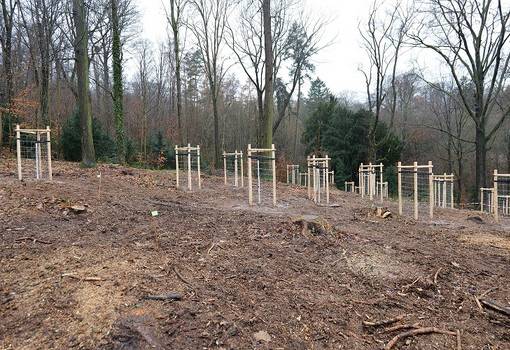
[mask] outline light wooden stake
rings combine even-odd
[[[51,182],[52,180],[52,159],[51,140],[51,130],[49,126],[47,126],[46,131],[47,152],[48,172],[48,178]]]
[[[18,179],[21,181],[23,178],[22,173],[21,154],[21,137],[20,126],[18,125],[16,125],[16,133],[17,153],[17,161],[18,175]]]
[[[401,175],[402,167],[402,163],[400,162],[399,161],[397,166],[398,172],[397,176],[398,180],[398,207],[399,215],[402,216],[403,212],[402,192],[402,173]]]
[[[498,185],[498,170],[494,170],[494,190],[493,199],[494,215],[496,222],[499,222],[499,207],[498,209],[499,204]]]

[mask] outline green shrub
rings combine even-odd
[[[62,130],[62,133],[60,145],[64,159],[69,161],[73,161],[77,162],[81,161],[81,138],[82,132],[78,113],[75,111],[68,119]],[[116,148],[114,140],[104,132],[100,122],[95,117],[93,120],[93,135],[96,158],[101,161],[110,162],[116,162]]]

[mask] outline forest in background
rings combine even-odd
[[[92,166],[96,159],[159,168],[171,166],[174,144],[201,144],[205,166],[214,169],[222,150],[244,149],[248,143],[263,145],[270,140],[276,144],[281,166],[287,163],[303,164],[308,153],[327,153],[332,156],[338,184],[354,178],[359,162],[382,162],[390,168],[399,160],[406,162],[433,160],[436,173],[454,173],[461,203],[476,200],[478,188],[490,184],[492,170],[510,171],[510,91],[508,87],[510,51],[510,10],[498,0],[433,0],[419,8],[412,2],[375,2],[359,25],[359,39],[367,54],[360,68],[360,78],[366,82],[366,101],[360,101],[333,93],[315,74],[314,57],[334,39],[327,36],[328,24],[334,26],[334,19],[312,19],[299,0],[170,0],[163,2],[169,28],[166,42],[151,42],[139,37],[140,10],[135,0],[0,0],[1,77],[0,90],[2,145],[12,150],[14,143],[13,127],[17,123],[32,127],[52,126],[55,158],[80,161],[85,153]],[[404,58],[416,49],[430,51],[444,66],[444,74],[429,75],[418,65],[410,69]],[[135,62],[135,70],[129,77],[125,68],[127,57]]]

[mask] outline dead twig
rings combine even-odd
[[[207,255],[209,255],[212,250],[216,245],[216,243],[213,243],[209,249],[208,248]]]
[[[477,296],[473,296],[476,303],[479,308],[479,309],[483,314],[483,310],[484,311],[479,299]]]
[[[172,266],[174,272],[179,279],[184,283],[190,286],[192,286],[192,284],[185,279],[178,271],[174,265],[173,268]]]
[[[362,321],[363,325],[367,327],[378,327],[392,324],[397,322],[401,320],[405,317],[405,315],[401,315],[394,318],[378,321],[374,322],[368,321]]]
[[[399,330],[408,329],[419,329],[420,327],[419,323],[414,323],[416,324],[406,324],[396,325],[392,327],[386,328],[383,331],[383,333],[389,333],[394,332]]]
[[[496,287],[492,288],[486,291],[479,296],[478,299],[482,299],[483,298],[487,295],[493,291],[497,290],[498,288],[499,287]]]
[[[416,278],[412,283],[411,283],[402,287],[401,290],[403,291],[408,289],[413,286],[419,281],[421,280],[421,277]]]
[[[32,237],[23,237],[15,239],[16,242],[19,242],[27,240],[32,240],[34,244],[35,243],[39,243],[49,245],[53,243],[51,242],[42,240]]]
[[[440,272],[442,269],[442,267],[440,267],[436,272],[434,276],[434,284],[437,285],[438,276]]]
[[[491,309],[507,316],[510,317],[510,307],[507,307],[497,303],[496,301],[488,299],[479,299],[480,303],[487,308]]]
[[[456,331],[457,335],[457,350],[462,350],[461,339],[461,334],[460,330],[458,330]]]
[[[416,329],[401,333],[397,335],[392,339],[390,341],[385,347],[384,350],[391,350],[400,340],[413,336],[434,333],[443,334],[448,335],[457,336],[457,333],[432,327],[424,327],[426,328],[422,328]]]
[[[83,278],[73,273],[64,273],[60,275],[63,279],[63,277],[68,277],[79,280],[83,281],[94,282],[103,281],[103,279],[99,277],[85,277]]]

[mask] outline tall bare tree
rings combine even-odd
[[[263,147],[270,148],[273,141],[273,131],[274,109],[274,55],[272,43],[271,10],[271,0],[263,0],[262,8],[263,18],[264,45],[265,61],[265,85],[264,108],[264,120],[261,126],[261,141]]]
[[[219,164],[220,160],[219,112],[218,107],[220,90],[225,71],[224,60],[222,59],[221,52],[225,37],[228,11],[230,4],[230,0],[189,0],[197,20],[189,23],[189,27],[196,39],[203,63],[210,92],[213,112],[214,124],[214,165]]]
[[[369,110],[373,112],[374,116],[369,128],[368,137],[369,142],[368,161],[376,162],[378,145],[376,135],[382,115],[383,106],[388,96],[386,87],[390,86],[392,100],[390,104],[390,128],[392,128],[395,116],[397,95],[395,83],[404,42],[407,33],[411,27],[413,18],[412,10],[404,7],[399,2],[388,12],[382,7],[382,3],[375,1],[371,6],[366,24],[359,28],[362,39],[362,44],[369,62],[367,67],[359,69],[364,76]]]
[[[3,117],[10,114],[10,110],[12,106],[13,94],[13,83],[12,50],[12,46],[14,23],[14,18],[16,9],[19,4],[19,0],[1,0],[0,4],[2,12],[1,23],[2,24],[0,36],[0,42],[2,49],[3,68],[6,81],[6,86],[2,100],[2,110],[0,114],[0,151],[3,144]]]
[[[170,13],[165,13],[173,35],[173,59],[175,66],[176,93],[177,105],[177,141],[179,144],[183,144],[182,110],[182,86],[181,69],[182,55],[181,50],[182,42],[181,44],[182,37],[181,33],[184,24],[183,15],[188,0],[170,0]]]
[[[238,62],[251,83],[255,89],[257,100],[258,122],[259,126],[257,129],[257,139],[260,144],[261,139],[261,135],[264,123],[264,115],[265,70],[266,71],[264,51],[264,18],[262,8],[263,0],[245,0],[239,2],[239,17],[237,25],[229,22],[229,36],[227,41],[228,45],[232,50],[236,56]],[[289,43],[287,39],[292,22],[293,10],[296,4],[296,0],[276,0],[271,3],[271,21],[273,57],[273,77],[277,76]]]
[[[77,89],[78,111],[80,116],[82,133],[81,141],[82,155],[82,164],[86,167],[95,167],[96,161],[93,139],[93,130],[91,108],[89,93],[89,74],[88,37],[89,31],[87,19],[87,14],[84,0],[73,0],[73,17],[75,29],[75,41],[74,45],[75,57],[75,67],[77,74]]]
[[[510,49],[510,8],[500,0],[431,0],[420,27],[411,36],[416,45],[429,49],[437,54],[448,68],[458,89],[460,101],[464,106],[475,125],[476,167],[475,182],[476,189],[487,185],[487,147],[510,113],[510,106],[499,112],[497,108],[509,77]],[[468,78],[469,84],[464,83],[463,76]]]
[[[60,40],[56,37],[62,34],[58,31],[62,26],[63,15],[64,6],[62,0],[27,0],[22,3],[20,10],[21,17],[26,33],[28,49],[33,56],[35,82],[39,89],[39,117],[37,121],[42,123],[43,127],[51,124],[49,113],[50,84],[52,64],[54,60],[54,52],[61,49]]]
[[[123,101],[124,95],[122,71],[122,54],[121,33],[119,15],[118,0],[111,0],[111,11],[112,33],[112,49],[113,71],[113,107],[115,123],[117,155],[118,160],[121,164],[126,162],[126,149],[124,123],[124,114]]]

